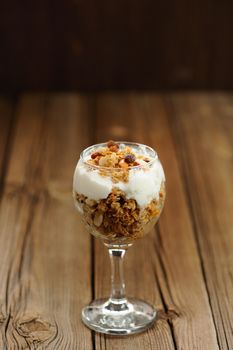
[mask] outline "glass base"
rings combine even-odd
[[[82,319],[85,325],[91,329],[103,333],[113,335],[119,335],[119,336],[132,334],[141,332],[149,328],[154,323],[156,316],[156,311],[152,306],[143,301],[135,299],[128,299],[114,300],[110,298],[109,300],[104,299],[96,300],[82,310]]]

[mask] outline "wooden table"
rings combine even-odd
[[[233,197],[232,184],[233,95],[229,93],[184,93],[168,94],[142,93],[58,94],[25,94],[15,99],[4,97],[0,98],[0,161],[1,165],[0,250],[0,349],[99,349],[120,350],[136,349],[233,350],[233,243],[232,220]],[[95,334],[88,330],[80,320],[81,308],[94,297],[107,296],[109,292],[109,263],[106,251],[103,244],[86,233],[73,206],[71,191],[73,171],[81,150],[88,145],[110,139],[133,140],[151,145],[158,151],[167,176],[167,198],[164,211],[155,230],[131,248],[126,257],[125,270],[128,294],[146,299],[158,309],[158,319],[154,327],[142,334],[123,338],[119,338]]]

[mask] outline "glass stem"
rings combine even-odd
[[[112,303],[118,303],[116,304],[124,303],[126,302],[125,287],[124,277],[123,270],[123,260],[125,255],[126,249],[111,248],[109,247],[108,249],[111,262],[111,294],[110,299]]]

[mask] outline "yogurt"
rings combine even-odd
[[[139,207],[144,207],[154,199],[158,199],[161,185],[165,178],[164,172],[161,164],[159,160],[155,159],[152,165],[140,168],[140,167],[133,168],[129,170],[129,177],[128,182],[120,181],[114,184],[110,176],[103,176],[99,174],[99,169],[91,168],[85,164],[82,160],[79,160],[75,170],[73,182],[73,187],[76,192],[96,201],[107,198],[114,187],[124,191],[127,199],[135,199]]]

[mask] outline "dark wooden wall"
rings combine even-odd
[[[83,89],[122,88],[148,89],[201,88],[217,89],[233,87],[233,0],[179,0],[175,1],[137,0],[65,0],[49,1],[9,0],[0,3],[0,91],[17,91],[23,89],[68,89],[79,88]]]

